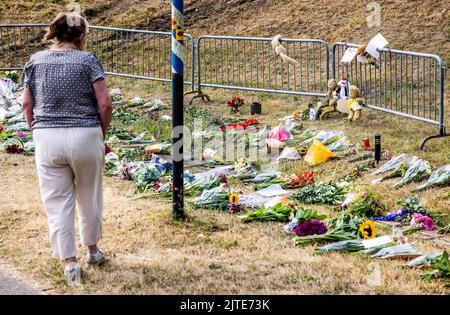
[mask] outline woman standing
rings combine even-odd
[[[49,49],[34,54],[24,68],[23,82],[25,87],[23,98],[24,115],[33,135],[36,147],[36,163],[41,195],[47,215],[53,255],[65,262],[64,274],[69,281],[80,279],[81,269],[76,257],[75,232],[74,223],[76,206],[78,214],[81,243],[87,247],[87,264],[97,266],[105,260],[105,255],[98,249],[97,242],[101,239],[103,200],[102,175],[104,164],[104,138],[111,121],[112,106],[103,70],[95,55],[83,51],[89,25],[81,16],[70,13],[60,13],[51,24],[43,40],[54,43]]]

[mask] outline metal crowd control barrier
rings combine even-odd
[[[347,47],[359,47],[355,44],[338,42],[332,46],[332,78],[346,77],[350,83],[358,86],[365,100],[366,107],[386,112],[439,126],[439,134],[427,137],[420,144],[421,151],[426,143],[430,139],[447,136],[445,128],[444,118],[445,114],[444,107],[444,97],[445,71],[442,59],[437,55],[397,50],[384,49],[380,51],[380,56],[375,65],[362,64],[355,60],[347,65],[342,65],[340,61]]]
[[[221,36],[201,36],[197,42],[197,89],[200,94],[193,98],[191,102],[196,98],[208,98],[202,91],[202,87],[222,88],[251,91],[302,95],[325,96],[327,91],[327,84],[329,73],[329,51],[327,43],[322,40],[314,39],[282,39],[282,43],[287,50],[287,55],[299,62],[298,66],[289,65],[276,55],[271,45],[272,38],[237,37]]]
[[[167,82],[171,82],[171,33],[95,26],[90,26],[86,44],[86,50],[95,53],[102,64],[106,73],[110,75]],[[47,47],[42,41],[47,25],[41,24],[33,24],[31,25],[0,25],[0,70],[20,70],[34,53]],[[192,90],[194,89],[195,71],[195,58],[194,41],[191,35],[186,34],[185,59],[185,84],[190,85]]]
[[[272,38],[213,36],[201,36],[196,43],[190,35],[186,34],[185,59],[185,84],[191,85],[191,90],[185,94],[199,93],[191,99],[191,103],[195,98],[210,99],[202,91],[202,87],[234,89],[248,91],[317,96],[321,97],[326,96],[328,80],[330,76],[329,48],[326,42],[316,39],[282,39],[282,44],[286,47],[288,55],[299,62],[299,66],[291,66],[277,56],[271,46]],[[433,138],[448,136],[445,129],[444,93],[445,71],[442,59],[437,55],[386,49],[382,50],[375,66],[353,62],[345,66],[340,65],[340,61],[347,47],[359,47],[355,44],[338,42],[331,47],[332,56],[331,65],[333,78],[344,76],[352,83],[359,87],[366,101],[366,107],[432,124],[439,126],[439,134],[424,138],[420,145],[421,150],[427,141]],[[171,33],[129,29],[91,26],[86,48],[97,55],[106,72],[111,75],[167,82],[171,82]],[[21,70],[32,54],[46,47],[42,41],[47,24],[26,24],[4,25],[0,24],[0,71]]]

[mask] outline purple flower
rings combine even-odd
[[[18,131],[18,136],[20,139],[24,138],[27,134],[25,132],[21,131],[19,133]]]
[[[292,230],[299,236],[305,236],[319,234],[323,234],[327,232],[327,229],[324,223],[320,221],[314,220],[310,220],[299,224]]]

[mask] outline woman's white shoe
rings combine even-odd
[[[78,262],[72,262],[68,264],[67,264],[64,269],[64,276],[66,277],[67,283],[70,286],[76,285],[80,285],[81,281],[81,268]]]
[[[103,252],[99,250],[95,253],[94,254],[90,254],[88,253],[87,257],[87,261],[88,265],[93,266],[98,266],[103,263],[106,259],[106,258]]]

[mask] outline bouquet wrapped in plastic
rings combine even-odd
[[[118,155],[112,152],[111,152],[105,155],[105,173],[108,175],[114,175],[118,173],[119,171],[120,161]]]
[[[203,191],[205,189],[210,189],[219,186],[224,179],[224,176],[219,174],[211,174],[207,176],[196,177],[193,181],[185,183],[185,194],[193,196],[193,195],[197,195]]]
[[[314,252],[317,253],[325,253],[333,251],[349,251],[353,252],[363,250],[364,246],[361,240],[355,239],[351,239],[353,240],[346,240],[337,242],[320,247],[315,249]]]
[[[355,240],[358,238],[360,225],[364,223],[364,219],[344,213],[344,214],[333,220],[329,224],[332,229],[327,232],[328,233],[318,235],[302,236],[303,237],[298,236],[294,238],[294,242],[296,245],[303,246],[311,244],[311,243],[320,242],[340,241]]]
[[[146,190],[147,186],[160,179],[162,173],[156,168],[154,164],[149,163],[145,162],[140,162],[136,168],[131,171],[131,176],[133,180],[136,184],[138,189],[142,191]]]
[[[230,194],[228,189],[221,185],[221,186],[210,189],[209,190],[205,189],[200,196],[195,199],[191,204],[195,207],[210,209],[225,210],[228,208],[229,202],[228,198]]]
[[[291,206],[279,203],[271,207],[263,207],[257,210],[246,213],[242,218],[243,222],[262,221],[270,221],[287,222],[292,214],[294,210]]]
[[[429,162],[421,159],[419,159],[409,167],[406,172],[402,180],[401,180],[392,187],[396,189],[397,189],[409,183],[414,182],[418,182],[429,177],[432,171],[431,166]]]
[[[414,156],[412,158],[405,161],[400,162],[393,170],[386,175],[381,178],[381,181],[397,177],[401,177],[405,176],[406,172],[410,166],[416,162],[419,158]]]
[[[432,187],[439,186],[446,186],[450,185],[450,164],[448,165],[442,166],[432,173],[430,177],[427,182],[418,187],[415,191],[419,191],[427,189]]]
[[[410,155],[405,154],[401,154],[392,158],[386,163],[373,173],[373,175],[377,175],[392,170],[396,168],[403,162],[409,164],[411,160],[416,159],[417,159],[417,157]]]

